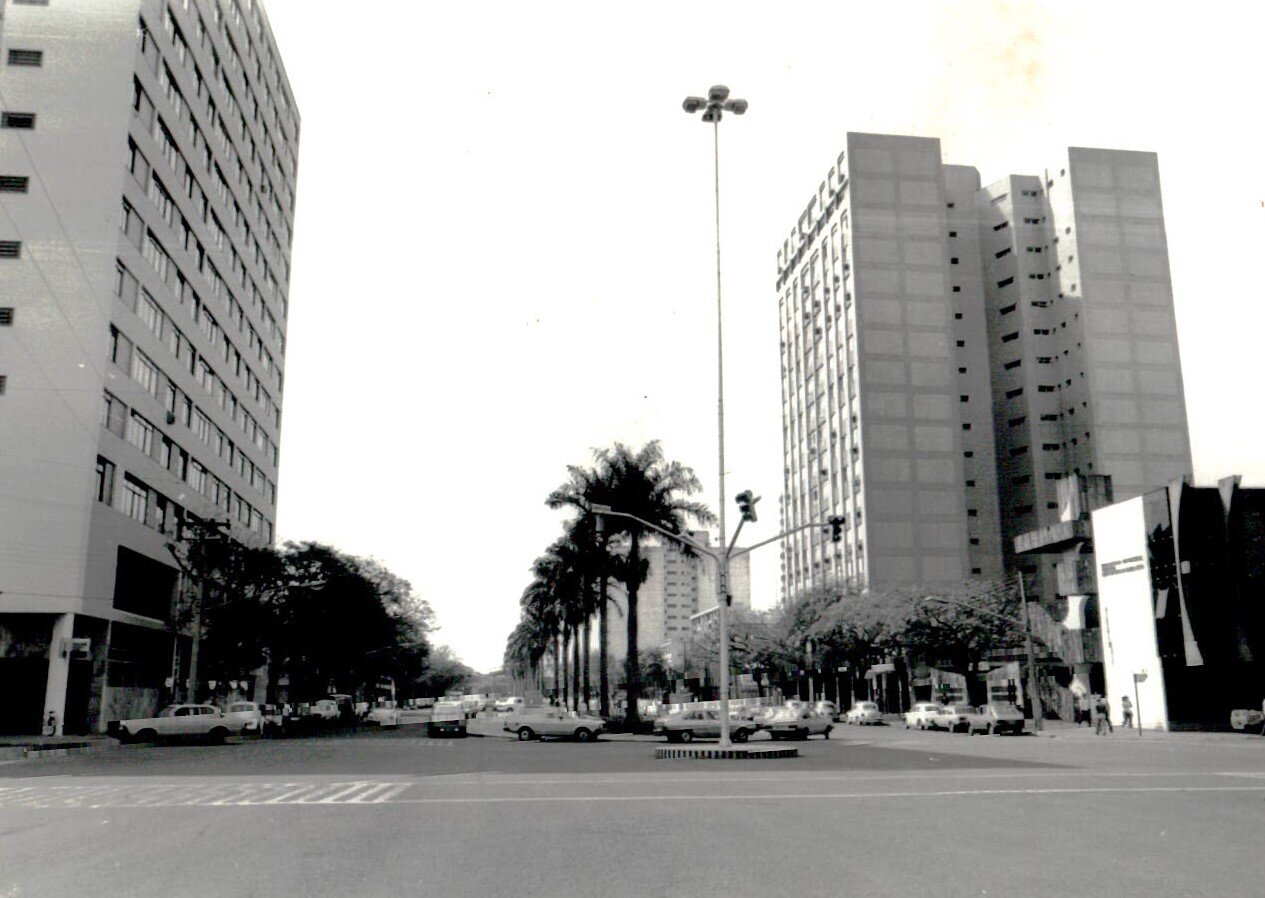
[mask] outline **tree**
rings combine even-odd
[[[578,551],[578,560],[583,576],[596,583],[597,591],[594,597],[599,625],[598,653],[599,683],[599,713],[604,717],[610,717],[610,690],[608,652],[608,628],[610,601],[608,586],[610,578],[617,575],[616,562],[610,551],[611,532],[605,529],[599,532],[596,518],[589,510],[592,505],[609,505],[611,501],[610,483],[602,469],[570,465],[567,480],[547,497],[546,506],[552,509],[571,507],[580,512],[570,525],[570,536]],[[588,627],[586,623],[584,652],[587,672],[588,646]],[[586,678],[584,695],[588,696],[588,684]]]
[[[411,690],[416,697],[438,697],[456,691],[464,691],[467,685],[475,675],[474,671],[459,660],[448,646],[442,644],[431,651],[428,664],[422,676],[411,684]]]
[[[714,516],[706,506],[685,498],[703,489],[693,470],[677,462],[665,460],[659,441],[652,441],[636,451],[621,443],[616,443],[613,448],[595,451],[595,456],[603,493],[614,510],[632,515],[675,534],[683,533],[689,517],[703,524],[713,523]],[[645,579],[647,569],[640,556],[641,541],[645,535],[643,525],[629,518],[606,516],[607,529],[627,535],[629,548],[623,581],[627,590],[626,725],[631,730],[639,727],[640,671],[638,661],[637,609],[639,588]]]
[[[981,704],[987,700],[980,668],[981,662],[996,651],[1023,644],[1024,636],[1019,598],[1004,580],[972,579],[950,587],[923,587],[910,590],[913,599],[914,613],[904,633],[906,646],[940,667],[964,675],[969,704]]]

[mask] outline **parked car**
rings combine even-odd
[[[393,701],[385,701],[371,708],[367,713],[365,719],[369,723],[374,723],[381,727],[396,727],[400,725],[401,719],[401,711]]]
[[[1024,717],[1015,705],[1008,703],[990,703],[975,709],[967,717],[967,732],[973,735],[977,732],[991,735],[1009,732],[1016,735],[1022,734],[1024,730]]]
[[[664,736],[670,742],[690,742],[697,738],[719,739],[721,734],[721,718],[718,710],[710,709],[696,709],[666,716],[656,720],[654,726],[654,734]],[[755,722],[730,714],[730,737],[733,742],[745,742],[758,728]]]
[[[789,699],[784,702],[783,707],[797,711],[801,711],[809,709],[810,703],[804,700],[796,699]]]
[[[466,713],[462,701],[440,701],[435,704],[431,714],[431,718],[427,725],[427,735],[433,737],[445,734],[459,735],[463,737],[467,735]]]
[[[337,721],[340,715],[340,710],[338,702],[334,699],[321,699],[310,704],[306,716],[328,722]]]
[[[520,713],[526,710],[526,705],[523,697],[513,696],[494,701],[493,710],[499,713]]]
[[[107,733],[122,742],[149,742],[170,738],[203,738],[214,744],[222,744],[229,735],[241,733],[243,725],[240,721],[227,719],[217,707],[204,704],[175,704],[164,708],[157,717],[127,719],[109,722]]]
[[[877,704],[872,701],[858,701],[847,711],[845,718],[846,723],[860,725],[874,725],[882,722],[881,713]]]
[[[831,719],[810,710],[797,710],[785,708],[764,724],[772,739],[807,739],[810,735],[819,734],[828,740],[833,727]]]
[[[224,712],[224,717],[229,720],[240,722],[244,732],[259,733],[263,730],[264,718],[260,706],[253,702],[247,701],[230,702]]]
[[[834,702],[822,700],[816,702],[813,706],[812,710],[819,715],[827,717],[833,721],[837,722],[840,716],[838,707]]]
[[[508,717],[504,725],[506,731],[516,733],[520,741],[548,736],[574,739],[581,742],[595,741],[605,730],[605,722],[600,718],[560,708],[544,707],[523,710]]]
[[[929,718],[929,727],[933,729],[942,729],[951,732],[968,732],[968,715],[973,712],[972,706],[961,704],[952,704],[943,706]]]
[[[266,733],[279,731],[284,728],[286,715],[284,705],[263,704],[259,706],[262,718],[262,732]]]
[[[939,702],[916,702],[911,709],[904,714],[905,728],[927,729],[933,716],[943,707]]]

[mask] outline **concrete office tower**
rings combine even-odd
[[[1191,462],[1155,154],[1076,148],[1043,177],[1012,175],[982,190],[974,168],[941,165],[938,140],[849,133],[845,147],[777,256],[781,329],[785,487],[780,506],[785,530],[841,515],[847,524],[837,545],[817,527],[794,534],[783,543],[783,600],[832,578],[859,586],[997,576],[1013,567],[1015,538],[1060,520],[1058,481],[1069,475],[1109,475],[1118,501],[1191,473]]]
[[[784,530],[841,516],[845,522],[840,543],[815,526],[790,536],[783,544],[783,598],[834,579],[857,586],[957,580],[1000,570],[1000,551],[990,467],[978,462],[991,456],[981,286],[971,230],[975,223],[968,201],[977,184],[969,170],[945,170],[936,139],[849,133],[847,142],[778,254],[785,475],[782,508]],[[976,474],[967,483],[965,461]],[[974,278],[957,276],[973,268]]]
[[[273,540],[291,240],[299,127],[297,111],[259,0],[16,0],[6,5],[0,38],[0,177],[4,214],[0,222],[0,690],[0,731],[37,732],[50,714],[69,733],[104,729],[108,720],[149,712],[167,698],[185,660],[186,640],[172,640],[173,608],[180,575],[166,546],[185,517],[231,519],[233,535],[245,543],[266,544]]]
[[[1002,523],[1008,562],[1013,552],[1013,537],[1059,521],[1058,481],[1069,474],[1110,475],[1114,499],[1126,500],[1191,473],[1192,468],[1159,185],[1157,157],[1152,153],[1074,148],[1042,177],[1013,175],[982,190],[977,199],[986,286]]]

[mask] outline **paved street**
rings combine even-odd
[[[985,738],[897,729],[840,727],[833,739],[800,743],[801,759],[773,762],[655,761],[651,741],[619,736],[591,745],[484,738],[429,740],[413,729],[353,736],[249,742],[240,745],[131,748],[71,758],[13,762],[0,767],[0,896],[119,895],[487,895],[510,889],[519,894],[689,895],[841,894],[1246,895],[1260,894],[1256,855],[1265,836],[1265,738],[1223,734],[1118,734],[1104,739],[1066,728],[1049,737]]]

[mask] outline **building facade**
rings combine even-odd
[[[59,732],[102,731],[109,719],[148,712],[168,698],[187,659],[173,619],[181,578],[168,546],[187,519],[229,519],[234,539],[259,546],[273,541],[299,121],[297,109],[259,0],[32,0],[6,3],[0,31],[0,179],[5,215],[0,224],[0,679],[7,696],[0,730],[34,732],[52,716]]]
[[[785,480],[781,507],[784,531],[842,516],[846,523],[839,543],[815,526],[795,532],[782,545],[782,600],[834,579],[855,587],[1001,576],[1018,566],[1014,539],[1060,520],[1059,481],[1067,476],[1110,476],[1118,500],[1190,473],[1191,464],[1156,157],[1150,153],[1074,148],[1041,175],[1013,175],[983,188],[975,168],[943,164],[935,139],[849,133],[846,145],[778,253]],[[1039,574],[1040,596],[1057,594],[1053,561],[1022,563]]]
[[[1234,709],[1259,709],[1265,683],[1265,489],[1241,487],[1238,477],[1227,477],[1214,486],[1199,487],[1179,481],[1094,511],[1092,519],[1099,593],[1097,615],[1101,623],[1103,687],[1118,722],[1124,695],[1135,703],[1135,721],[1146,728],[1227,728]]]
[[[653,649],[669,654],[678,652],[691,633],[691,618],[700,611],[716,607],[717,595],[715,563],[710,558],[684,555],[674,544],[648,543],[641,547],[641,555],[648,563],[647,578],[638,591],[638,641],[641,652]],[[609,588],[613,609],[608,637],[608,653],[612,659],[625,658],[627,653],[626,612],[627,596],[622,584],[611,580]],[[750,609],[751,601],[749,556],[743,555],[730,563],[730,590],[734,607]],[[710,545],[710,534],[705,531],[690,531],[689,536],[702,545]]]

